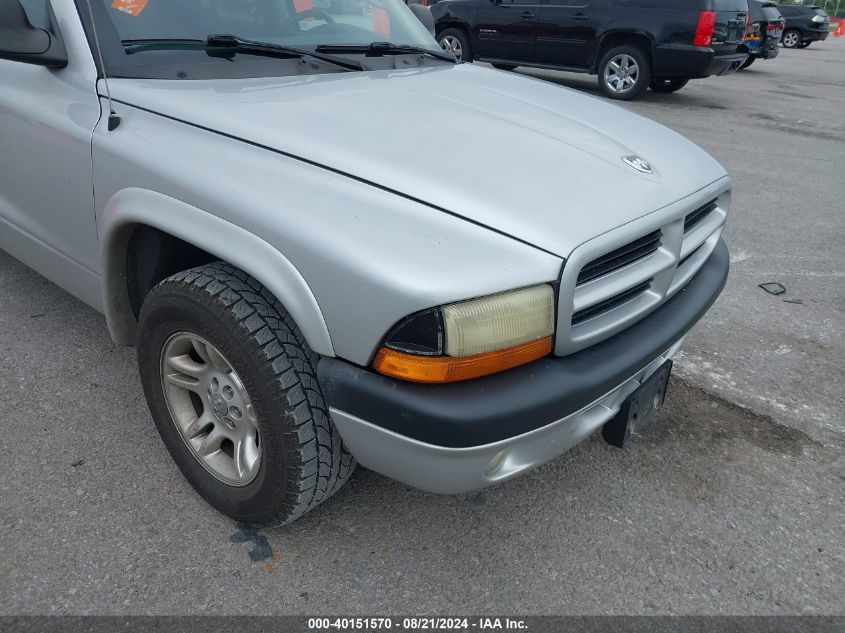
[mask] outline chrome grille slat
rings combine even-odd
[[[565,264],[560,283],[555,354],[560,355],[570,354],[607,338],[631,325],[657,308],[687,283],[707,260],[720,238],[730,200],[730,193],[724,180],[703,189],[696,199],[682,200],[599,236],[575,249]]]
[[[678,264],[678,268],[680,268],[684,266],[689,260],[692,257],[697,253],[698,249],[697,247],[696,249],[681,259]]]
[[[572,317],[572,325],[574,326],[586,321],[595,316],[608,312],[617,307],[619,307],[638,296],[649,288],[653,280],[651,278],[639,284],[590,307],[575,312]]]
[[[718,215],[708,214],[707,217],[699,221],[689,230],[685,232],[681,251],[679,257],[681,260],[685,258],[701,246],[713,232],[719,228],[723,221]]]
[[[603,276],[632,263],[647,256],[659,248],[663,231],[657,230],[609,253],[592,261],[582,268],[577,280],[577,285],[585,284],[594,279]]]
[[[623,292],[634,285],[643,281],[652,279],[658,273],[674,265],[675,259],[671,254],[659,250],[620,269],[615,270],[604,277],[580,285],[576,285],[573,300],[573,310],[577,312],[599,303],[608,297]]]
[[[687,233],[696,225],[707,217],[709,213],[713,211],[717,206],[717,202],[715,199],[710,202],[699,209],[687,215],[684,222],[684,232]]]

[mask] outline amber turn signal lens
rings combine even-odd
[[[408,381],[427,383],[446,383],[471,379],[495,373],[533,361],[548,355],[552,349],[552,337],[546,337],[535,341],[500,350],[461,357],[439,356],[421,356],[408,354],[384,347],[378,353],[373,365],[380,374]]]

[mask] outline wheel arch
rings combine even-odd
[[[805,39],[805,35],[803,27],[794,26],[785,28],[782,34],[780,40],[782,44],[785,38],[788,33],[793,32],[797,35],[798,39],[798,44],[804,43]]]
[[[320,355],[334,356],[332,342],[320,307],[309,286],[296,267],[281,252],[252,232],[186,203],[153,191],[142,189],[125,189],[116,193],[106,204],[99,225],[103,281],[103,305],[110,333],[116,343],[133,346],[136,340],[138,311],[145,292],[162,278],[175,273],[174,266],[181,266],[180,271],[217,258],[228,262],[256,278],[281,302],[299,327],[310,347]],[[139,263],[137,257],[138,243],[133,248],[133,239],[154,239],[154,234],[162,237],[156,256]],[[140,269],[146,271],[146,276],[140,280],[136,272]]]
[[[438,22],[436,26],[436,38],[439,40],[441,33],[449,29],[455,29],[463,32],[471,43],[473,43],[471,30],[467,24],[461,21],[453,20],[446,20],[442,22]]]
[[[590,62],[591,72],[597,72],[599,63],[606,52],[615,46],[626,44],[639,45],[648,53],[651,62],[653,65],[653,54],[655,42],[651,35],[644,31],[618,28],[604,32],[598,40],[594,53]]]

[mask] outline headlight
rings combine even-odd
[[[550,285],[544,284],[426,310],[403,320],[388,335],[374,362],[374,368],[382,374],[417,382],[451,382],[473,378],[497,372],[541,358],[551,352],[554,327],[554,291]]]
[[[822,23],[826,20],[823,16],[816,14],[818,15],[815,15],[811,18],[812,22],[818,23]]]
[[[554,332],[554,292],[550,285],[541,285],[445,306],[441,309],[445,330],[445,353],[450,356],[468,356],[498,350],[549,336]]]

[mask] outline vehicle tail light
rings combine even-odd
[[[751,18],[750,13],[749,13],[746,18],[746,23],[745,34],[748,34],[751,24],[750,19]]]
[[[700,11],[696,29],[693,41],[693,46],[709,46],[715,29],[716,15],[716,11]]]

